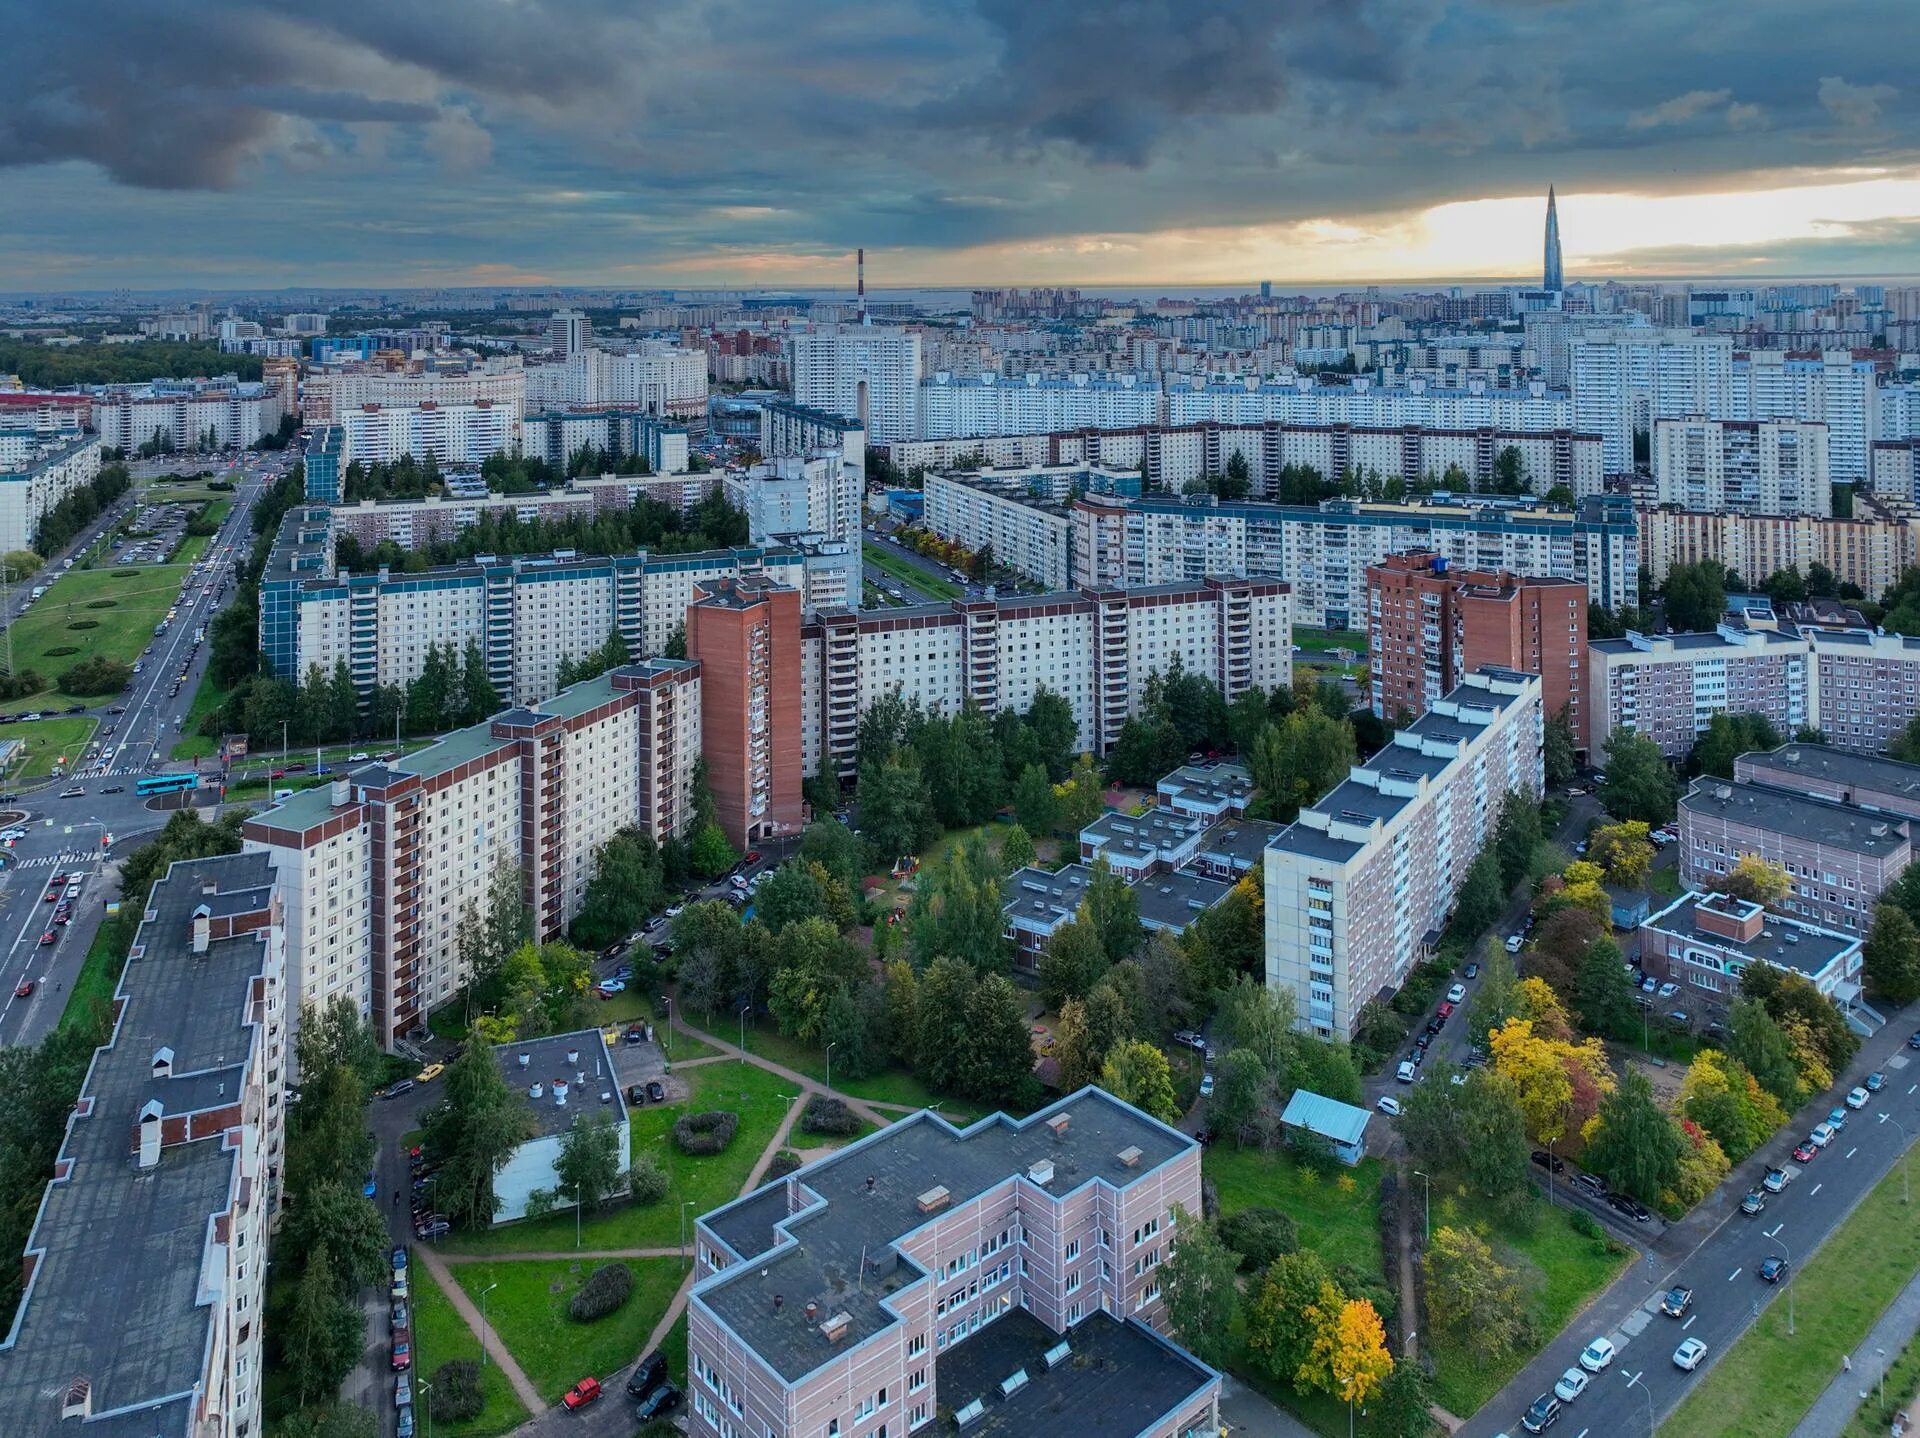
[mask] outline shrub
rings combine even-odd
[[[798,1170],[802,1165],[802,1161],[797,1153],[790,1149],[782,1149],[777,1151],[766,1172],[766,1180],[770,1181],[782,1178]]]
[[[46,686],[38,673],[30,669],[21,669],[10,675],[0,675],[0,701],[28,696],[39,692]]]
[[[99,621],[90,619],[82,619],[69,622],[65,627],[69,630],[82,631],[94,629],[99,627]]]
[[[61,674],[58,686],[63,693],[78,697],[104,695],[117,693],[126,688],[132,679],[131,667],[102,656],[94,656],[69,668]]]
[[[634,1438],[681,1438],[680,1432],[669,1419],[656,1419],[650,1421],[638,1431]]]
[[[1576,1209],[1571,1212],[1570,1225],[1574,1232],[1585,1238],[1598,1240],[1606,1237],[1605,1232],[1594,1218],[1583,1210]]]
[[[135,569],[117,568],[109,572],[112,579],[125,579],[138,577],[139,570]]]
[[[478,1418],[484,1406],[484,1397],[478,1361],[460,1358],[443,1363],[425,1386],[427,1390],[426,1399],[433,1416],[443,1422],[467,1422]]]
[[[738,1115],[730,1111],[709,1111],[684,1115],[675,1121],[672,1134],[677,1147],[689,1156],[712,1156],[723,1152],[730,1144],[738,1125]]]
[[[652,1204],[665,1197],[669,1184],[668,1176],[653,1154],[634,1154],[629,1171],[629,1189],[632,1200],[639,1204]]]
[[[62,657],[77,654],[82,652],[79,646],[63,645],[49,648],[45,652],[48,657]]]
[[[1263,1272],[1277,1257],[1297,1251],[1298,1245],[1297,1226],[1291,1216],[1278,1208],[1253,1207],[1228,1216],[1219,1221],[1219,1237],[1224,1244],[1240,1256],[1240,1270],[1248,1272]]]
[[[809,1100],[801,1120],[802,1131],[813,1134],[842,1136],[850,1136],[859,1130],[862,1122],[841,1099],[825,1095],[815,1095]]]
[[[104,609],[117,607],[118,601],[110,599],[97,599],[88,603],[84,606],[89,609]]]
[[[623,1305],[631,1294],[633,1281],[631,1269],[623,1262],[614,1262],[595,1269],[574,1295],[569,1304],[569,1315],[575,1322],[591,1322],[611,1314]]]

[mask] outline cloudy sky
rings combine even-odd
[[[862,243],[876,284],[1328,282],[1537,273],[1542,195],[1558,185],[1569,275],[1920,274],[1920,80],[1910,63],[1920,19],[1910,0],[1661,0],[439,0],[91,0],[79,5],[0,0],[9,81],[0,94],[0,288],[570,283],[633,286],[842,284]]]

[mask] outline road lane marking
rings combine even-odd
[[[1690,1329],[1697,1318],[1697,1314],[1688,1317],[1682,1325],[1683,1331]]]
[[[1736,1268],[1729,1276],[1728,1281],[1731,1282],[1738,1277],[1743,1270],[1743,1268]]]
[[[1816,1183],[1812,1190],[1810,1190],[1809,1196],[1810,1198],[1817,1195],[1823,1185],[1819,1183]]]
[[[1583,1428],[1574,1438],[1587,1438],[1590,1429]]]
[[[1844,1157],[1850,1160],[1859,1151],[1857,1146],[1848,1150]]]
[[[1909,1087],[1908,1094],[1910,1095],[1914,1094],[1916,1090],[1920,1090],[1920,1083],[1917,1083]]]

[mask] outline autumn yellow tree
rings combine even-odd
[[[1383,1324],[1370,1302],[1364,1299],[1351,1299],[1340,1305],[1327,1322],[1324,1314],[1315,1332],[1313,1351],[1308,1361],[1317,1373],[1324,1371],[1327,1378],[1326,1391],[1338,1398],[1345,1398],[1355,1405],[1364,1405],[1379,1389],[1393,1369],[1393,1361],[1387,1349]]]
[[[1490,1035],[1489,1044],[1494,1070],[1512,1084],[1530,1135],[1542,1143],[1555,1142],[1582,1130],[1597,1109],[1599,1101],[1616,1086],[1601,1043],[1596,1039],[1574,1042],[1540,1035],[1531,1019],[1514,1018]]]
[[[1530,976],[1517,984],[1518,1016],[1531,1021],[1536,1035],[1554,1040],[1571,1041],[1573,1027],[1562,1002],[1550,983],[1538,976]]]
[[[1727,894],[1772,908],[1777,907],[1791,891],[1791,880],[1782,867],[1752,853],[1740,857],[1719,886]]]
[[[1340,1315],[1346,1301],[1340,1289],[1327,1277],[1320,1280],[1316,1298],[1302,1310],[1301,1325],[1310,1336],[1306,1352],[1294,1376],[1296,1386],[1305,1391],[1335,1392],[1332,1363]]]
[[[1596,828],[1589,836],[1588,860],[1603,870],[1607,882],[1624,887],[1636,888],[1645,884],[1655,853],[1649,834],[1649,826],[1642,821],[1631,820]]]
[[[1799,1073],[1802,1095],[1818,1094],[1833,1085],[1834,1077],[1824,1051],[1807,1017],[1790,1013],[1778,1024],[1792,1048],[1795,1065]]]
[[[1562,876],[1563,886],[1554,897],[1555,906],[1574,905],[1588,910],[1606,929],[1611,927],[1612,903],[1603,886],[1605,871],[1596,863],[1576,861],[1568,865]]]

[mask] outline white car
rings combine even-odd
[[[0,841],[17,841],[26,838],[29,832],[25,828],[15,827],[0,832]]]
[[[1572,1402],[1585,1391],[1591,1380],[1587,1373],[1578,1367],[1566,1369],[1554,1388],[1554,1394],[1563,1402]]]
[[[1616,1349],[1611,1340],[1603,1336],[1595,1339],[1583,1350],[1579,1357],[1579,1363],[1582,1368],[1591,1373],[1599,1373],[1609,1366],[1615,1357]]]
[[[1399,1101],[1391,1095],[1384,1095],[1376,1102],[1376,1109],[1383,1114],[1390,1116],[1399,1116],[1402,1111],[1402,1107]]]
[[[1524,946],[1524,934],[1516,933],[1506,937],[1504,948],[1510,954],[1518,954]]]
[[[1676,1367],[1689,1372],[1696,1370],[1707,1352],[1707,1345],[1698,1338],[1689,1337],[1681,1342],[1673,1353],[1673,1362]]]
[[[1463,1001],[1466,995],[1464,985],[1460,983],[1455,983],[1448,989],[1446,1001],[1451,1004],[1457,1005]]]
[[[349,755],[347,762],[352,763],[362,763],[370,761],[371,756],[368,752],[362,751]]]
[[[1862,1109],[1867,1105],[1870,1096],[1867,1090],[1861,1087],[1855,1087],[1847,1094],[1845,1102],[1850,1109]]]
[[[1416,1073],[1416,1065],[1410,1060],[1402,1060],[1398,1066],[1396,1075],[1399,1082],[1409,1085],[1415,1081]]]
[[[1202,1098],[1211,1097],[1214,1091],[1214,1076],[1210,1071],[1203,1075],[1199,1088],[1199,1093]]]
[[[1816,1124],[1809,1135],[1809,1141],[1817,1148],[1823,1149],[1829,1145],[1835,1136],[1835,1131],[1829,1123],[1822,1122]]]

